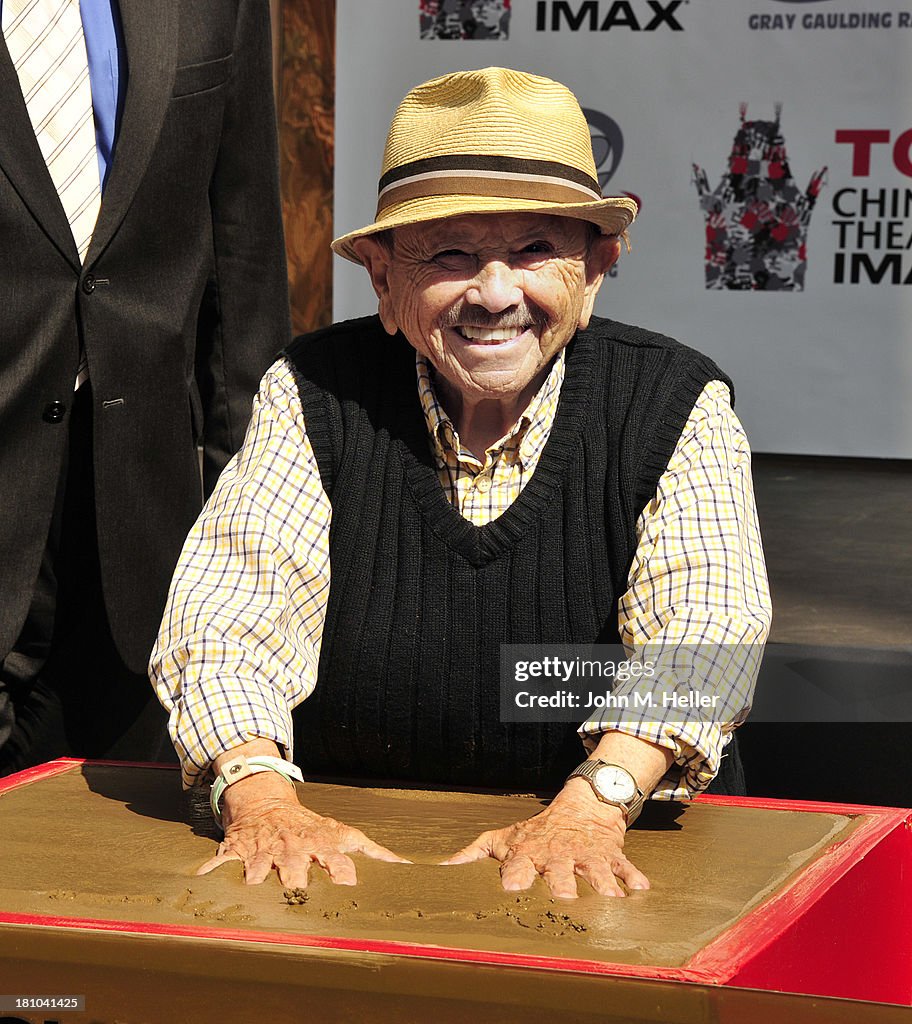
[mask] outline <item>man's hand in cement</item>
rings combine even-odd
[[[626,896],[622,883],[630,890],[649,889],[649,880],[624,856],[625,824],[623,812],[616,806],[599,801],[586,779],[577,777],[569,780],[547,808],[533,817],[504,829],[485,832],[468,846],[442,863],[449,865],[464,864],[491,856],[500,861],[503,888],[510,891],[529,889],[540,874],[555,897],[577,898],[577,877],[584,878],[597,893],[608,896]],[[650,793],[672,764],[672,754],[669,750],[634,736],[616,732],[609,732],[602,735],[591,756],[627,768],[645,793]]]
[[[472,843],[442,863],[449,865],[464,864],[491,856],[501,862],[501,878],[504,889],[510,891],[529,889],[540,874],[555,897],[574,898],[578,896],[576,877],[581,877],[599,894],[609,896],[626,896],[621,881],[631,890],[649,889],[649,881],[624,855],[625,824],[621,809],[599,802],[585,779],[576,778],[569,781],[548,807],[533,817],[502,829],[485,832]]]
[[[258,884],[265,881],[274,866],[283,885],[290,888],[306,888],[312,863],[320,864],[335,884],[354,885],[357,881],[355,865],[348,853],[360,853],[381,861],[407,863],[404,859],[370,839],[360,830],[314,812],[301,805],[293,788],[286,779],[274,772],[263,772],[248,777],[226,789],[220,804],[225,835],[217,854],[199,869],[198,874],[205,874],[230,861],[240,861],[243,865],[247,884]],[[265,749],[251,749],[248,745],[231,751],[229,755],[267,753]],[[276,747],[271,744],[271,754],[278,754]]]

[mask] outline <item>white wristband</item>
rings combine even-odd
[[[304,782],[301,770],[294,764],[279,757],[267,755],[259,755],[248,757],[241,755],[223,764],[211,787],[210,805],[217,823],[221,825],[220,800],[225,790],[237,782],[252,775],[268,771],[278,773],[293,786],[295,781]]]

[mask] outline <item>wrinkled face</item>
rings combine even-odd
[[[584,221],[541,214],[480,214],[440,220],[394,229],[391,244],[367,236],[355,245],[368,270],[379,298],[381,319],[389,334],[400,329],[412,345],[431,362],[442,380],[466,401],[513,399],[538,387],[552,359],[588,321],[602,277],[618,256],[618,239],[599,235],[592,239]]]

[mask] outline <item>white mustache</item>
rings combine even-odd
[[[452,308],[441,318],[441,326],[452,328],[463,326],[476,327],[490,330],[513,329],[523,329],[534,326],[545,326],[548,322],[547,316],[537,306],[524,302],[500,313],[492,313],[480,307],[466,303]]]

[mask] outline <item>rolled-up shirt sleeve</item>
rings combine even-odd
[[[660,799],[687,799],[705,788],[718,772],[733,730],[747,716],[771,619],[771,604],[751,478],[750,449],[743,429],[731,407],[728,389],[721,381],[711,381],[699,396],[653,497],[636,522],[638,545],[619,606],[619,634],[630,658],[657,666],[651,679],[638,678],[615,687],[614,694],[650,690],[653,695],[641,716],[605,714],[585,722],[579,730],[590,750],[604,731],[627,732],[671,750],[674,762],[651,796]],[[696,682],[704,693],[720,694],[719,713],[695,715],[664,707],[664,694],[689,688]]]
[[[331,508],[306,431],[299,397],[291,368],[281,359],[264,375],[243,446],[227,467],[186,541],[171,586],[160,632],[150,660],[150,675],[160,701],[169,712],[169,729],[182,766],[185,787],[205,779],[213,760],[227,749],[257,737],[275,740],[291,757],[293,744],[291,710],[311,693],[315,685],[330,582],[329,535]]]

